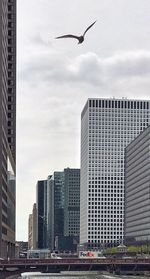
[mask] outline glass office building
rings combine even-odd
[[[80,169],[73,169],[68,168],[64,169],[64,217],[64,235],[67,236],[78,236],[79,238],[80,226]]]
[[[150,101],[146,100],[113,99],[88,99],[81,116],[81,175],[80,218],[80,244],[84,244],[91,248],[96,248],[105,245],[112,245],[121,242],[124,237],[124,149],[140,132],[150,124]]]
[[[63,236],[64,228],[64,172],[61,172],[57,171],[53,173],[53,175],[48,177],[47,192],[47,247],[51,249],[51,250],[55,249],[55,239],[56,237]]]
[[[36,189],[36,196],[37,214],[37,248],[42,249],[46,248],[47,244],[46,242],[47,228],[47,180],[40,180],[37,182]]]
[[[79,237],[80,219],[80,169],[75,169],[67,168],[62,171],[55,171],[52,176],[49,176],[47,180],[47,248],[50,248],[51,250],[64,248],[62,250],[68,250],[74,249],[73,241],[78,242]]]

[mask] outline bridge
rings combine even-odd
[[[111,258],[99,259],[92,259],[65,258],[61,259],[21,259],[1,260],[0,263],[0,279],[8,278],[8,276],[17,274],[19,275],[24,272],[38,271],[48,273],[52,272],[57,273],[63,271],[107,271],[111,273],[120,274],[144,274],[144,272],[150,272],[150,259],[138,259],[134,258],[118,259]]]

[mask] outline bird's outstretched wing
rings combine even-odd
[[[69,35],[65,35],[57,37],[54,39],[67,38],[72,38],[79,39],[79,37],[71,34],[67,34]]]
[[[83,35],[84,36],[89,29],[96,23],[96,21],[92,23],[85,31]]]

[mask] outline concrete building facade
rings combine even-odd
[[[144,130],[141,134],[126,147],[125,156],[125,238],[127,241],[140,242],[145,241],[145,242],[150,240],[150,126]]]
[[[111,98],[113,99],[88,99],[81,116],[81,165],[80,218],[80,244],[86,245],[90,248],[100,247],[104,245],[120,243],[124,237],[124,148],[146,127],[150,124],[150,101],[146,100],[139,100],[117,99]]]
[[[10,258],[15,256],[15,216],[16,200],[15,179],[16,151],[16,0],[1,0],[0,3],[0,257],[5,258]]]
[[[29,214],[28,221],[28,249],[33,249],[31,248],[32,246],[32,239],[33,227],[32,223],[33,217],[32,219],[32,214]]]
[[[32,214],[29,214],[28,223],[28,249],[36,249],[37,247],[37,230],[38,232],[37,227],[37,210],[36,203],[34,203],[33,207]]]

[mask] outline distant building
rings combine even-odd
[[[136,138],[126,147],[125,156],[125,237],[126,241],[135,241],[139,242],[146,241],[144,242],[150,241],[150,125]]]
[[[32,214],[29,214],[28,223],[28,249],[31,249],[32,245],[32,238],[33,228],[33,224],[32,219],[33,221]]]
[[[54,248],[54,180],[52,179],[52,175],[49,175],[47,179],[47,218],[46,216],[47,224],[47,230],[46,235],[47,243],[46,247],[51,249],[52,251]]]
[[[36,203],[34,203],[32,213],[32,228],[33,226],[32,235],[32,249],[36,249],[37,247],[37,210]]]
[[[51,250],[55,249],[55,237],[58,236],[63,236],[64,228],[64,173],[62,172],[54,172],[53,176],[50,176],[48,179],[47,198],[47,248],[50,248]]]
[[[75,169],[68,168],[64,169],[64,236],[78,236],[79,238],[80,228],[80,169]]]
[[[57,236],[62,236],[64,231],[64,173],[62,172],[54,172],[54,238]]]
[[[32,214],[29,214],[28,225],[28,249],[36,249],[37,247],[37,211],[36,204],[34,204],[33,207]]]
[[[37,228],[38,233],[37,238],[37,247],[38,249],[42,249],[46,248],[47,244],[46,235],[47,237],[47,180],[41,180],[37,182],[36,189],[36,196],[37,214]]]
[[[79,240],[80,216],[80,169],[73,169],[67,168],[62,171],[55,171],[52,176],[48,176],[47,198],[47,248],[50,248],[52,250],[57,249],[70,251],[75,249]]]
[[[15,215],[16,199],[15,184],[16,162],[16,0],[0,1],[0,258],[11,258],[15,257]]]
[[[150,100],[140,100],[118,99],[110,98],[112,99],[88,99],[82,112],[81,119],[81,186],[80,209],[80,244],[84,244],[93,249],[109,244],[111,245],[115,245],[120,243],[124,237],[124,149],[134,138],[150,124]]]

